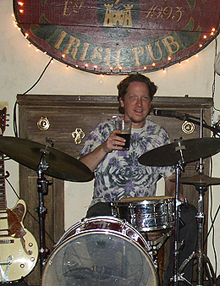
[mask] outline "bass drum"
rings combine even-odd
[[[151,258],[148,252],[148,247],[147,243],[140,233],[128,223],[113,217],[95,217],[93,218],[85,219],[72,226],[65,232],[56,245],[45,265],[42,277],[42,286],[135,286],[158,286],[158,280],[157,273]]]

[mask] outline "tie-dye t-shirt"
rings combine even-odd
[[[162,177],[166,178],[175,173],[174,167],[156,167],[146,166],[139,163],[138,159],[141,155],[150,150],[166,144],[170,143],[169,136],[165,129],[150,120],[147,119],[144,127],[140,129],[132,129],[131,134],[130,147],[128,151],[122,151],[114,150],[106,155],[94,171],[95,176],[93,197],[91,205],[92,205],[98,202],[114,202],[126,197],[142,197],[155,196],[156,190],[156,182]],[[109,119],[98,124],[98,125],[90,134],[80,154],[80,157],[89,153],[92,151],[106,140],[115,128],[114,119]]]

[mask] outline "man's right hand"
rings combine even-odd
[[[121,130],[114,130],[108,138],[102,145],[103,145],[103,148],[106,153],[112,152],[112,150],[122,150],[122,149],[125,144],[126,140],[123,138],[119,136],[116,135],[121,133]]]

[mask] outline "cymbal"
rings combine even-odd
[[[220,138],[198,138],[200,139],[178,140],[166,145],[164,145],[149,151],[140,156],[138,160],[141,164],[148,166],[170,166],[175,165],[179,163],[190,163],[191,162],[196,161],[201,158],[206,158],[212,156],[220,151]],[[184,157],[184,162],[181,159],[180,148]]]
[[[188,184],[196,186],[205,186],[216,185],[220,185],[220,178],[213,178],[201,173],[200,174],[192,176],[193,177],[184,177],[179,179],[179,182],[183,184]],[[171,179],[171,181],[175,181],[175,179]]]
[[[47,170],[43,171],[44,174],[60,179],[69,181],[80,182],[85,182],[89,181],[93,179],[93,175],[89,168],[81,162],[75,158],[70,156],[69,155],[51,147],[46,147],[47,146],[36,142],[16,137],[12,137],[0,136],[0,151],[12,159],[19,163],[36,171],[38,171],[38,168],[43,152],[46,148],[46,153],[45,157],[46,161],[49,165]]]

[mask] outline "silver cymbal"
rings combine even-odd
[[[175,165],[179,163],[188,163],[199,160],[201,158],[206,158],[212,156],[220,151],[220,138],[198,138],[200,139],[178,140],[172,143],[156,148],[145,153],[139,157],[138,161],[142,164],[148,166],[171,166]],[[181,157],[181,151],[183,156],[184,162],[182,162]]]
[[[49,165],[48,169],[43,173],[49,176],[64,180],[78,182],[85,182],[93,180],[93,175],[89,168],[80,161],[73,157],[69,155],[51,147],[47,147],[44,145],[30,140],[14,137],[0,136],[0,151],[12,159],[19,163],[36,171],[37,171],[43,152],[46,148],[46,153],[45,157],[46,161]]]

